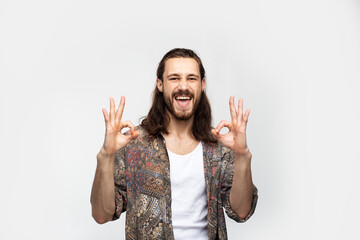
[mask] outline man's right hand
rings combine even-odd
[[[98,162],[92,189],[91,197],[92,211],[93,218],[99,223],[101,224],[112,220],[116,209],[115,202],[114,170],[114,161],[116,152],[127,145],[131,141],[137,137],[140,133],[131,122],[127,121],[123,122],[121,120],[125,104],[125,97],[121,96],[120,105],[115,113],[115,106],[114,99],[110,97],[110,110],[109,115],[106,109],[102,109],[105,120],[106,127],[106,131],[104,143],[97,157]],[[126,127],[130,128],[130,131],[125,134],[121,133],[121,130]]]
[[[125,98],[123,95],[121,98],[120,105],[115,113],[115,106],[114,99],[110,97],[110,115],[108,114],[106,109],[104,107],[102,110],[104,117],[106,126],[106,130],[104,143],[99,153],[105,157],[111,157],[115,156],[116,152],[125,146],[139,135],[139,130],[136,130],[134,125],[130,121],[126,121],[122,122],[121,120],[124,109],[125,103]],[[120,131],[127,126],[130,129],[129,134],[124,134]]]

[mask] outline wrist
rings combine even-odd
[[[105,150],[104,146],[102,146],[98,154],[97,155],[98,161],[100,157],[100,159],[114,159],[116,154],[116,153],[109,154],[108,151]]]
[[[235,161],[234,164],[234,169],[237,170],[244,172],[251,171],[251,162],[249,161]]]
[[[248,159],[250,161],[252,157],[252,155],[249,149],[249,148],[246,147],[246,148],[240,151],[234,151],[234,157],[238,159]]]
[[[237,167],[243,169],[250,169],[251,167],[251,162],[252,156],[251,152],[247,149],[247,150],[240,153],[238,152],[234,152],[234,162],[236,166]]]
[[[113,165],[115,158],[115,154],[107,154],[105,150],[102,147],[101,149],[97,155],[97,160],[98,166],[101,170],[102,169],[110,167],[110,165]]]

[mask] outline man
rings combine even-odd
[[[230,218],[238,222],[244,222],[253,214],[257,200],[257,188],[252,184],[251,169],[251,155],[246,142],[246,127],[250,111],[248,109],[243,115],[243,100],[239,100],[237,110],[232,95],[229,102],[232,121],[221,121],[215,129],[211,128],[211,109],[205,91],[205,71],[200,59],[191,49],[173,49],[164,56],[158,67],[156,85],[153,98],[153,104],[147,116],[137,128],[129,121],[121,122],[126,98],[122,97],[116,112],[114,100],[110,98],[110,113],[103,109],[106,126],[105,142],[97,156],[97,167],[91,195],[92,214],[97,223],[102,223],[119,218],[120,214],[126,210],[126,239],[227,239],[223,207]],[[220,135],[220,130],[225,127],[229,129],[228,133]],[[130,129],[125,135],[120,131],[126,127]]]

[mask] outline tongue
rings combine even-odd
[[[181,107],[187,107],[189,105],[190,101],[191,100],[176,100],[177,104]]]

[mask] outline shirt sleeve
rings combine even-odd
[[[244,218],[239,217],[232,209],[230,205],[230,192],[233,180],[234,170],[234,157],[233,152],[229,149],[224,149],[223,162],[221,174],[221,200],[226,213],[229,217],[237,222],[244,222],[248,220],[253,214],[255,210],[258,198],[258,191],[255,185],[253,185],[253,197],[251,209],[248,215]]]
[[[119,218],[122,212],[126,211],[127,198],[126,194],[126,190],[125,169],[125,148],[123,148],[116,153],[114,165],[114,175],[115,197],[115,212],[113,216],[113,220],[115,220]]]

